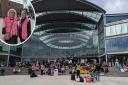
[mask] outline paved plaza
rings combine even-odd
[[[73,81],[70,80],[70,76],[39,76],[36,78],[31,78],[27,75],[15,75],[11,76],[0,76],[0,85],[127,85],[128,83],[128,78],[126,77],[100,77],[102,78],[101,81],[98,81],[94,83],[86,83],[86,84],[84,83]]]

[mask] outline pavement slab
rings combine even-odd
[[[97,81],[93,83],[84,83],[73,81],[70,80],[70,76],[65,75],[63,76],[41,76],[39,75],[38,77],[34,78],[30,78],[30,76],[28,75],[12,75],[10,76],[0,76],[0,85],[128,85],[128,77],[108,77],[102,76],[100,81]]]

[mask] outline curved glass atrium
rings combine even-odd
[[[85,0],[33,0],[32,2],[34,7],[36,11],[37,20],[36,24],[36,28],[31,39],[30,39],[24,44],[23,49],[23,55],[26,59],[26,57],[30,58],[58,58],[77,57],[97,57],[104,54],[105,50],[104,41],[104,18],[103,18],[105,11],[101,8]],[[29,49],[29,53],[28,51]]]

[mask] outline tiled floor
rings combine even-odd
[[[101,77],[101,81],[100,81],[93,83],[83,83],[72,81],[70,80],[70,76],[55,76],[57,77],[53,76],[39,76],[35,78],[31,78],[27,75],[20,75],[15,76],[3,76],[5,77],[0,76],[0,85],[127,85],[128,83],[128,78],[126,77]]]

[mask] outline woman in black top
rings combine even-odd
[[[27,9],[23,9],[21,13],[21,18],[19,24],[20,24],[19,27],[19,37],[21,42],[25,41],[30,35],[31,33],[31,22],[29,18],[28,19],[28,14]]]

